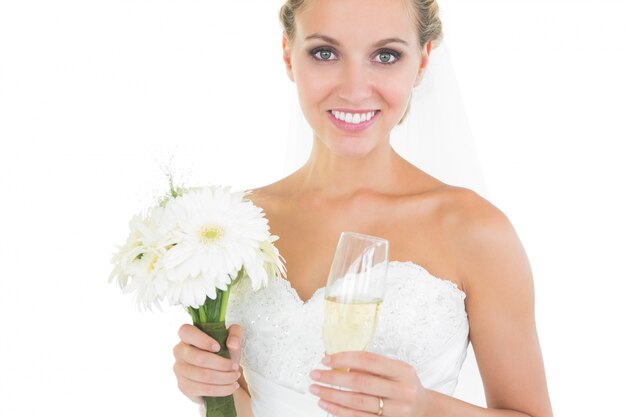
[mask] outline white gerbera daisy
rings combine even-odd
[[[116,280],[125,293],[137,290],[137,300],[140,307],[147,308],[154,304],[158,303],[158,299],[162,297],[166,288],[165,278],[162,269],[162,260],[168,249],[177,243],[174,229],[176,225],[173,218],[169,217],[162,207],[157,206],[144,215],[137,215],[132,218],[129,224],[130,233],[125,245],[120,248],[119,252],[114,255],[112,261],[115,265],[114,269],[110,275],[109,280]]]
[[[252,287],[256,290],[267,284],[268,279],[285,273],[282,259],[273,244],[278,238],[270,234],[268,223],[261,209],[245,198],[246,192],[231,192],[228,187],[209,186],[204,188],[178,189],[145,214],[136,216],[130,221],[130,233],[126,243],[113,258],[114,268],[109,280],[116,280],[125,292],[135,291],[139,307],[147,308],[165,299],[171,304],[197,308],[211,300],[222,300],[220,294],[226,294],[224,301],[228,298],[229,285],[239,277],[250,279]]]
[[[244,198],[245,193],[231,193],[229,189],[216,186],[190,190],[179,197],[169,201],[165,207],[176,220],[178,243],[166,253],[163,259],[163,266],[167,271],[167,278],[171,283],[167,291],[167,297],[172,303],[185,305],[192,298],[195,305],[201,296],[193,297],[188,296],[189,291],[181,289],[187,285],[195,288],[211,299],[215,299],[215,288],[226,290],[233,278],[244,265],[256,270],[254,263],[258,258],[259,246],[270,237],[267,219],[264,218],[262,210]],[[268,277],[254,273],[250,277],[253,281],[254,286],[258,287]]]
[[[252,287],[253,291],[257,291],[258,289],[267,285],[268,278],[272,278],[280,276],[284,277],[286,273],[282,257],[280,255],[277,248],[272,244],[279,238],[273,235],[261,243],[256,257],[252,262],[248,262],[244,265],[247,276],[251,279]]]

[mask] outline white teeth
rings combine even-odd
[[[375,115],[375,111],[364,113],[347,113],[336,111],[331,111],[334,117],[340,120],[353,124],[357,124],[361,123],[365,121],[369,121]]]

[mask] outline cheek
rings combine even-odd
[[[294,74],[299,95],[304,102],[309,103],[319,100],[328,95],[328,93],[331,88],[330,77],[325,72],[318,69],[304,68],[298,68]]]
[[[415,78],[411,70],[406,68],[402,68],[401,70],[397,71],[394,75],[387,78],[386,81],[387,88],[391,95],[396,99],[402,99],[402,97],[408,97],[413,87],[414,80]]]
[[[388,111],[392,113],[394,118],[400,118],[404,113],[408,104],[408,102],[411,96],[412,87],[412,83],[405,82],[401,79],[391,79],[394,81],[387,80],[387,82],[383,84],[379,90],[385,101],[389,107]]]
[[[309,124],[313,126],[323,121],[326,116],[324,111],[330,101],[328,99],[332,94],[333,86],[329,79],[330,77],[324,75],[324,71],[301,70],[297,73],[296,84],[298,93],[299,103],[303,113]]]

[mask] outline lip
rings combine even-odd
[[[347,113],[361,113],[376,112],[379,110],[377,109],[357,109],[339,108],[333,108],[327,111],[337,111]]]
[[[359,111],[344,109],[334,109],[326,112],[330,120],[335,126],[341,130],[349,132],[358,132],[362,131],[366,129],[373,124],[379,115],[380,111],[376,110],[357,110]],[[333,116],[332,111],[336,111],[352,113],[365,113],[374,111],[375,113],[369,121],[365,121],[358,124],[349,123],[338,119]]]

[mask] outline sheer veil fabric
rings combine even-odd
[[[430,62],[422,82],[413,90],[409,112],[403,123],[395,127],[391,135],[391,145],[404,158],[424,171],[448,184],[469,188],[484,196],[487,192],[477,151],[474,144],[451,57],[445,42],[431,51]],[[284,174],[289,174],[301,167],[306,162],[312,146],[313,134],[299,107],[295,88],[292,100]]]

